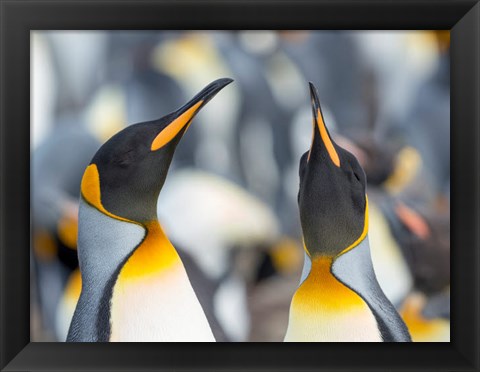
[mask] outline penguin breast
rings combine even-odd
[[[312,260],[310,273],[298,289],[293,298],[290,311],[290,318],[285,341],[326,342],[356,342],[360,341],[369,342],[381,342],[382,340],[375,317],[368,306],[358,294],[339,281],[331,272],[332,258],[320,257]]]
[[[162,230],[159,224],[155,222],[147,225],[148,232],[144,240],[126,262],[120,272],[114,287],[111,302],[111,332],[110,341],[140,341],[144,342],[175,341],[185,342],[196,341],[215,341],[206,317],[194,292],[184,267],[176,251]]]

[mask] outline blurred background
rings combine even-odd
[[[31,157],[32,245],[31,256],[31,341],[64,341],[81,287],[76,250],[77,218],[80,183],[82,173],[101,144],[127,125],[161,117],[183,105],[208,83],[223,76],[236,79],[202,110],[178,147],[158,204],[158,218],[182,257],[192,282],[202,286],[197,293],[219,341],[282,341],[286,330],[290,301],[298,285],[304,261],[297,203],[299,159],[311,144],[311,113],[308,82],[316,84],[327,124],[337,143],[355,155],[367,173],[370,210],[369,236],[375,270],[383,290],[402,315],[415,341],[450,341],[450,128],[449,33],[445,31],[248,31],[182,32],[178,31],[134,32],[47,31],[31,33]]]

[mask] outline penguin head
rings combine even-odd
[[[313,133],[310,149],[302,157],[300,163],[300,187],[298,197],[300,216],[306,252],[311,256],[322,256],[335,257],[351,247],[366,235],[368,220],[367,212],[368,208],[366,193],[366,176],[357,159],[350,153],[335,143],[330,134],[325,124],[316,89],[310,82],[311,101],[313,114]]]
[[[157,219],[156,209],[158,196],[165,181],[170,164],[177,145],[189,126],[192,120],[202,107],[224,87],[234,80],[225,78],[214,81],[206,87],[184,106],[172,113],[157,120],[135,124],[128,127],[119,132],[107,141],[95,154],[82,179],[81,192],[83,199],[104,213],[113,215],[118,218],[141,223]]]

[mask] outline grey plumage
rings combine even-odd
[[[367,304],[376,318],[383,340],[387,342],[410,342],[411,338],[405,325],[393,306],[387,298],[380,287],[376,278],[371,258],[368,236],[355,248],[343,254],[336,259],[332,266],[332,273],[337,279],[357,293]]]
[[[66,341],[79,342],[109,341],[105,337],[107,330],[98,327],[99,324],[108,324],[108,315],[105,322],[97,322],[100,317],[104,318],[106,314],[102,314],[105,310],[101,302],[109,303],[113,286],[112,278],[116,278],[119,268],[145,237],[145,229],[138,225],[121,221],[110,217],[90,206],[81,198],[79,213],[79,220],[83,227],[79,229],[78,246],[80,270],[82,274],[82,292],[73,317],[68,336]]]

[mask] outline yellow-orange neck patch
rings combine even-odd
[[[328,134],[320,109],[317,109],[316,121],[316,125],[317,125],[323,142],[332,161],[337,167],[340,167],[340,161],[339,157],[331,140]],[[309,160],[312,149],[310,149],[307,160]],[[313,139],[315,133],[313,131],[312,142],[313,147]],[[315,132],[315,125],[314,130]]]
[[[164,232],[157,220],[146,223],[147,233],[144,239],[124,265],[118,277],[118,282],[131,281],[131,280],[143,278],[164,272],[177,264],[181,264],[180,257]]]
[[[134,223],[138,224],[138,222],[132,221],[119,216],[113,214],[106,210],[102,204],[101,199],[100,179],[98,169],[96,164],[90,164],[86,169],[83,176],[81,184],[81,193],[84,199],[91,205],[103,213],[109,216],[118,220]]]
[[[155,138],[152,143],[151,148],[152,151],[155,151],[161,148],[171,141],[187,123],[189,124],[197,111],[203,102],[203,100],[201,100],[178,117],[165,127]]]
[[[321,256],[313,259],[311,270],[307,278],[298,289],[293,297],[292,304],[296,311],[312,313],[337,312],[347,312],[356,307],[361,307],[365,306],[365,302],[353,291],[335,278],[331,271],[333,257]]]
[[[312,258],[312,266],[309,275],[296,292],[292,303],[297,303],[302,309],[313,310],[321,306],[323,310],[334,309],[338,309],[343,306],[350,306],[365,305],[364,301],[354,292],[336,279],[331,272],[331,268],[333,260],[357,246],[366,236],[368,232],[368,197],[366,197],[364,228],[359,238],[335,257],[323,256],[315,257],[311,257],[304,243],[305,252]]]

